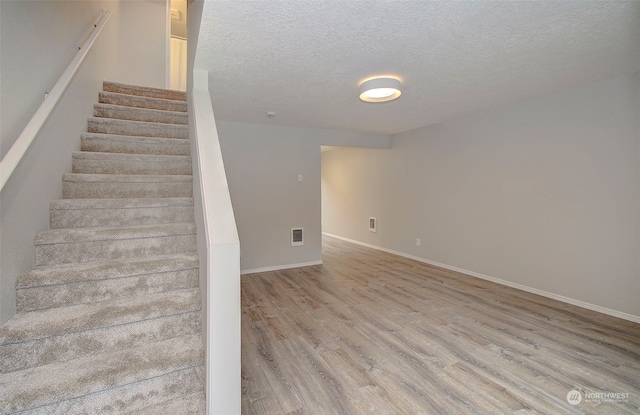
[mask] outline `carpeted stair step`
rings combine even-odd
[[[188,121],[187,113],[181,112],[130,107],[107,104],[94,104],[94,117],[98,117],[115,119],[147,122],[169,124],[177,124],[186,125]]]
[[[0,413],[28,415],[118,414],[151,406],[171,398],[202,392],[204,375],[204,350],[201,335],[197,334],[146,344],[138,347],[109,352],[61,363],[53,364],[0,375]]]
[[[163,402],[159,404],[148,407],[141,410],[136,410],[126,413],[126,415],[150,415],[169,414],[192,415],[202,415],[206,413],[206,397],[204,393],[197,393]]]
[[[192,174],[191,158],[187,156],[161,155],[128,154],[78,151],[73,153],[72,158],[73,162],[72,167],[74,173],[98,174],[145,174],[158,175],[162,174],[179,175],[188,175]]]
[[[103,91],[119,93],[123,94],[171,100],[186,101],[186,92],[182,91],[171,90],[148,87],[136,86],[106,81],[103,84]]]
[[[109,227],[47,230],[39,233],[35,239],[35,260],[36,266],[45,266],[96,261],[117,260],[129,258],[141,258],[149,256],[178,254],[179,253],[192,253],[196,251],[196,232],[194,223],[168,224],[113,228]]]
[[[133,121],[94,117],[89,117],[87,123],[87,131],[91,133],[97,133],[136,136],[189,139],[189,131],[187,125],[157,123],[149,122]]]
[[[63,198],[50,203],[50,230],[40,232],[35,239],[35,268],[21,275],[16,282],[16,300],[18,313],[0,328],[0,414],[42,415],[99,413],[107,415],[172,413],[205,414],[205,357],[200,323],[202,316],[196,233],[193,211],[193,186],[186,98],[185,92],[104,82],[99,101],[87,123],[87,133],[81,135],[81,152],[73,153],[73,172],[63,175]]]
[[[139,154],[170,155],[190,155],[190,145],[188,140],[172,138],[160,138],[154,137],[130,136],[95,133],[85,133],[81,135],[81,151],[118,153]]]
[[[3,363],[0,372],[5,373],[79,358],[112,350],[136,347],[144,343],[199,333],[201,300],[198,288],[189,289],[92,303],[17,314],[0,328],[0,359]]]
[[[158,198],[181,197],[192,197],[192,175],[130,175],[108,174],[90,174],[68,173],[63,175],[63,198],[69,199],[90,198]]]
[[[194,254],[176,254],[172,255],[80,264],[68,264],[33,268],[19,276],[16,282],[16,305],[19,313],[43,309],[76,305],[172,291],[198,287],[198,257]]]
[[[190,222],[194,221],[193,211],[194,209],[193,198],[179,197],[181,198],[136,198],[114,199],[60,199],[50,202],[50,229],[94,227],[111,227]]]
[[[99,102],[106,104],[117,105],[129,107],[154,109],[168,111],[187,112],[187,103],[184,101],[155,98],[131,95],[109,92],[99,92]]]

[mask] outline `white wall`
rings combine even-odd
[[[329,151],[323,154],[324,231],[330,233],[541,291],[628,318],[640,315],[640,142],[639,112],[640,74],[585,86],[394,136],[391,150],[381,151],[349,149]],[[378,235],[366,232],[366,219],[380,211]],[[421,238],[421,247],[416,247],[416,238]]]
[[[45,92],[50,90],[77,51],[77,47],[83,42],[104,7],[113,12],[113,17],[101,35],[102,44],[117,53],[105,52],[95,53],[93,59],[98,60],[106,80],[164,88],[166,80],[166,5],[164,0],[142,1],[49,1],[1,1],[0,6],[2,10],[1,33],[1,80],[2,122],[0,126],[2,157],[27,123],[42,101]]]
[[[15,278],[34,265],[34,250],[33,239],[37,232],[48,228],[48,205],[51,200],[61,197],[61,174],[71,170],[71,151],[79,149],[81,132],[86,131],[86,118],[90,115],[103,79],[152,86],[163,86],[166,78],[166,10],[163,1],[94,1],[88,2],[66,1],[0,1],[0,24],[1,58],[0,65],[1,109],[1,128],[0,145],[3,157],[44,98],[44,93],[50,89],[73,57],[78,45],[82,43],[99,17],[102,7],[107,7],[113,15],[66,93],[23,160],[0,194],[0,322],[4,322],[15,313]]]
[[[50,90],[92,28],[92,24],[99,18],[101,7],[97,4],[86,3],[76,6],[70,2],[20,1],[3,2],[0,5],[2,12],[0,25],[2,58],[0,62],[2,76],[0,80],[2,108],[2,122],[0,126],[0,136],[1,156],[3,157],[43,100],[45,92]]]
[[[392,184],[390,172],[388,149],[369,149],[345,148],[332,150],[322,153],[321,173],[322,195],[322,211],[323,231],[343,235],[378,246],[388,246],[391,242],[390,237],[391,231],[389,219],[393,208],[388,192]],[[369,232],[369,217],[376,217],[376,233]]]
[[[188,45],[186,39],[171,37],[170,42],[170,83],[169,88],[175,90],[186,91],[187,75],[187,61]]]
[[[242,249],[241,267],[244,272],[268,268],[279,268],[310,263],[319,263],[322,259],[320,216],[321,205],[320,194],[320,145],[355,145],[390,146],[389,137],[326,130],[218,121],[217,125]],[[304,227],[304,246],[292,247],[290,243],[290,230],[294,227]],[[303,175],[303,182],[298,182],[298,175]]]
[[[118,34],[118,42],[113,64],[107,80],[136,85],[164,88],[168,88],[168,37],[167,4],[166,0],[120,0],[120,11],[117,22]],[[107,0],[107,4],[113,3]]]
[[[256,124],[243,124],[219,122],[218,129],[241,246],[241,269],[245,271],[255,269],[321,261],[320,198],[320,149],[316,143],[303,141],[299,136],[287,134],[285,128],[274,129]],[[304,246],[290,247],[290,231],[292,227],[304,227]],[[303,182],[298,182],[298,174],[303,174]]]

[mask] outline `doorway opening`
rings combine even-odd
[[[187,0],[170,0],[169,4],[170,14],[169,60],[169,88],[175,90],[186,91],[187,71]]]

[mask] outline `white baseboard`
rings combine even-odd
[[[272,271],[295,268],[310,266],[316,265],[320,265],[324,262],[321,259],[316,261],[307,262],[303,263],[291,264],[280,265],[268,267],[241,270],[241,275]]]
[[[608,315],[637,323],[640,323],[640,316],[633,315],[582,301],[520,284],[486,275],[445,264],[382,247],[362,242],[337,235],[323,232],[323,235],[378,250],[415,260],[424,263],[475,277],[493,282],[499,284],[559,301]]]

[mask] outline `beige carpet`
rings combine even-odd
[[[0,328],[0,414],[205,414],[205,357],[200,325],[201,311],[192,191],[191,159],[189,155],[186,97],[183,92],[132,86],[105,82],[93,115],[88,120],[88,132],[81,135],[81,151],[72,153],[73,171],[63,176],[63,198],[50,203],[50,229],[35,236],[36,267],[20,276],[16,284],[17,314]]]

